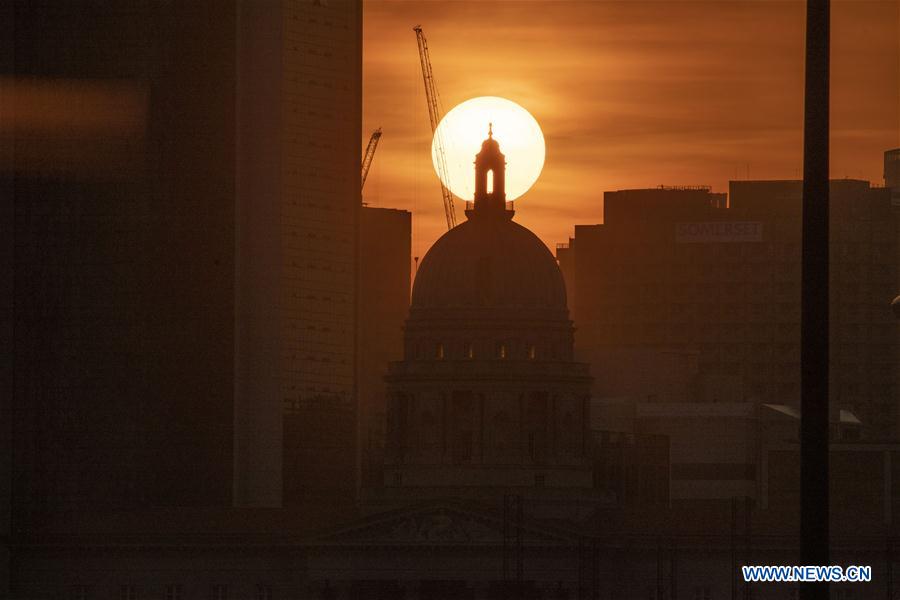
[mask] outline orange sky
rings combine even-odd
[[[385,129],[366,185],[363,199],[372,206],[401,208],[413,211],[413,253],[421,257],[446,228],[438,181],[431,165],[429,125],[413,26],[421,23],[429,42],[435,78],[445,111],[468,98],[485,95],[504,96],[524,106],[541,123],[547,143],[546,165],[536,185],[516,203],[516,220],[536,232],[550,248],[570,237],[574,224],[602,222],[602,191],[625,188],[701,184],[726,192],[729,179],[799,178],[802,161],[802,112],[804,3],[784,0],[721,1],[463,2],[365,0],[364,5],[364,146],[370,132],[380,125]],[[900,146],[900,0],[873,2],[846,0],[832,3],[832,176],[862,178],[881,183],[883,150]],[[456,216],[462,221],[461,201]]]

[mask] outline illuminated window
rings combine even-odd
[[[534,345],[529,346],[528,358],[532,360],[536,358],[536,349]]]
[[[472,343],[469,343],[466,348],[466,356],[469,360],[474,358],[474,347]]]
[[[497,351],[498,358],[502,359],[506,359],[507,357],[507,348],[506,344],[499,344],[498,347],[498,353]]]
[[[487,172],[487,176],[486,193],[493,193],[494,175],[493,169]]]
[[[444,348],[442,343],[438,343],[436,346],[435,351],[435,355],[436,359],[440,360],[444,358]]]

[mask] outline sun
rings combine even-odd
[[[469,99],[459,104],[447,113],[439,123],[432,141],[432,158],[436,173],[455,196],[465,200],[474,199],[474,158],[488,134],[489,124],[493,129],[493,135],[506,157],[507,165],[505,177],[506,199],[512,200],[521,196],[528,191],[540,175],[545,159],[545,144],[542,131],[536,119],[525,109],[511,100],[494,96],[485,96]],[[442,141],[448,172],[443,177],[438,166],[438,140]]]

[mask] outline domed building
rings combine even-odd
[[[587,365],[573,361],[573,324],[569,317],[564,280],[554,257],[534,233],[513,221],[514,212],[504,199],[505,158],[490,132],[475,160],[476,192],[466,212],[467,220],[442,236],[427,253],[417,271],[404,337],[404,360],[391,363],[387,378],[389,395],[384,487],[402,488],[415,495],[464,497],[516,492],[551,496],[555,490],[592,487],[592,477],[586,451],[590,378]]]

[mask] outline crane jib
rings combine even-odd
[[[413,28],[416,36],[422,72],[426,98],[432,132],[435,136],[436,160],[439,177],[441,184],[442,197],[448,229],[452,229],[456,224],[456,218],[452,195],[445,182],[449,176],[443,144],[441,137],[437,130],[441,113],[439,97],[435,87],[427,41],[420,25]]]

